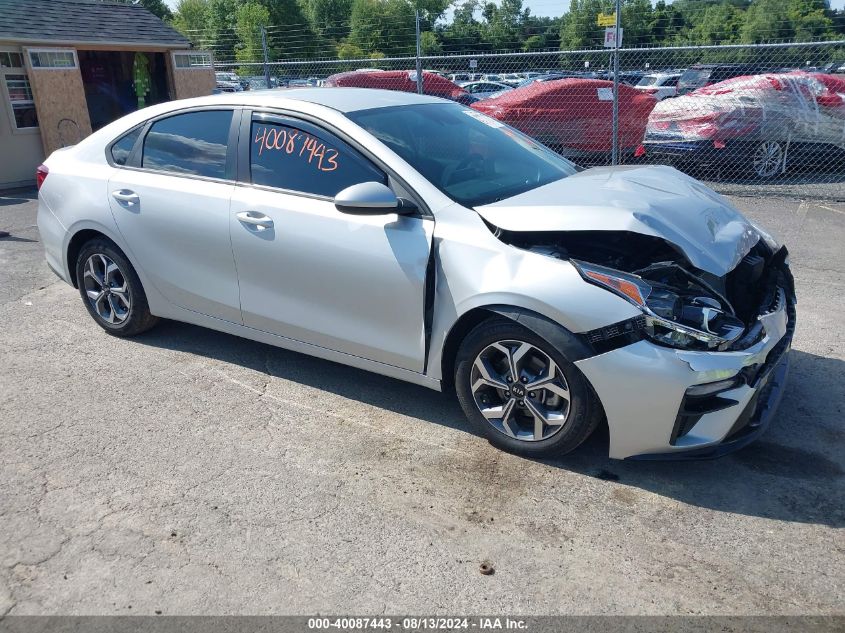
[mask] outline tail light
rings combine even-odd
[[[47,166],[42,164],[37,167],[36,172],[36,179],[37,187],[40,191],[40,189],[49,174],[49,170]]]

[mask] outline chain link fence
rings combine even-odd
[[[622,164],[671,164],[724,192],[748,195],[784,194],[845,200],[845,40],[767,44],[618,48],[618,77],[613,75],[615,48],[589,48],[568,51],[466,52],[460,54],[379,56],[351,59],[298,59],[269,61],[266,34],[262,33],[263,50],[255,50],[251,62],[241,58],[215,61],[220,90],[246,88],[290,88],[308,86],[351,86],[420,92],[457,101],[522,131],[583,166]]]

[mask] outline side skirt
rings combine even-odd
[[[161,317],[204,327],[292,351],[327,360],[419,385],[437,391],[442,391],[441,381],[416,372],[300,341],[266,332],[206,315],[176,306],[170,305],[166,311],[155,315]]]

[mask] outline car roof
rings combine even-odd
[[[443,99],[414,93],[390,90],[348,87],[314,87],[312,88],[301,88],[258,90],[239,93],[230,93],[171,102],[171,105],[183,107],[210,105],[239,105],[261,107],[283,107],[293,101],[305,102],[330,108],[345,113],[385,107],[432,103],[444,103]]]

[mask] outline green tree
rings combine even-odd
[[[338,59],[361,59],[367,56],[363,50],[354,44],[347,42],[343,42],[337,46],[337,55]]]
[[[238,40],[236,51],[236,60],[240,62],[258,62],[263,60],[262,39],[261,30],[269,25],[270,16],[267,8],[256,1],[250,0],[238,7],[236,11],[236,19],[235,30]],[[243,74],[257,74],[256,69],[246,66],[242,68]]]
[[[708,6],[695,25],[689,30],[688,41],[693,44],[702,45],[725,44],[735,43],[740,41],[745,19],[745,13],[728,3]]]
[[[338,41],[348,36],[349,32],[349,24],[352,8],[352,0],[303,0],[303,10],[311,26],[317,34],[323,37]]]
[[[650,29],[653,15],[653,8],[650,0],[626,0],[622,6],[622,24],[624,29],[623,46],[632,46],[647,45],[652,43],[651,33]]]
[[[520,49],[524,40],[522,36],[522,30],[525,22],[530,14],[529,10],[522,8],[522,0],[500,0],[499,5],[491,2],[485,5],[482,12],[486,22],[481,33],[494,50],[509,50]]]
[[[663,0],[659,0],[654,6],[651,16],[651,20],[649,26],[649,44],[660,45],[668,44],[675,40],[686,27],[685,16],[676,5],[676,3],[668,4]]]
[[[176,11],[173,18],[173,26],[188,37],[194,45],[199,48],[204,48],[203,38],[207,27],[209,10],[208,4],[208,0],[179,0],[176,6]]]
[[[443,53],[443,46],[436,34],[430,31],[421,32],[420,42],[422,55],[438,55]]]
[[[538,51],[546,48],[546,43],[545,38],[541,35],[530,35],[524,42],[522,46],[523,51]]]
[[[597,26],[597,18],[599,13],[608,13],[612,11],[613,3],[609,0],[571,0],[569,13],[565,16],[561,28],[561,49],[566,50],[586,48],[595,46],[603,40],[604,27]]]
[[[422,20],[430,24],[434,24],[437,20],[441,18],[446,9],[452,4],[452,0],[411,0],[411,4],[414,9],[419,11]]]
[[[809,41],[829,38],[835,35],[834,23],[831,18],[829,4],[824,0],[787,0],[787,13],[792,23],[795,41]]]
[[[235,60],[235,46],[237,42],[235,31],[235,20],[237,5],[237,0],[209,0],[207,10],[205,48],[210,48],[218,61],[230,62]]]
[[[454,53],[472,52],[481,50],[481,25],[475,16],[479,8],[478,0],[466,0],[461,4],[456,6],[451,24],[439,29],[440,38],[444,45],[444,49]]]
[[[307,19],[304,7],[296,0],[254,0],[267,8],[271,27],[268,30],[268,41],[273,59],[286,59],[309,58],[325,52],[334,52],[311,26]]]
[[[165,4],[163,0],[140,0],[140,5],[142,6],[161,19],[168,21],[172,19],[173,15],[167,4]]]
[[[794,34],[791,21],[789,17],[786,4],[781,0],[754,0],[745,14],[745,19],[741,34],[742,40],[749,43],[758,43],[772,41],[791,40]]]
[[[349,41],[369,55],[379,51],[386,56],[414,55],[416,47],[415,26],[415,16],[413,7],[405,0],[354,0],[351,15],[351,27]]]

